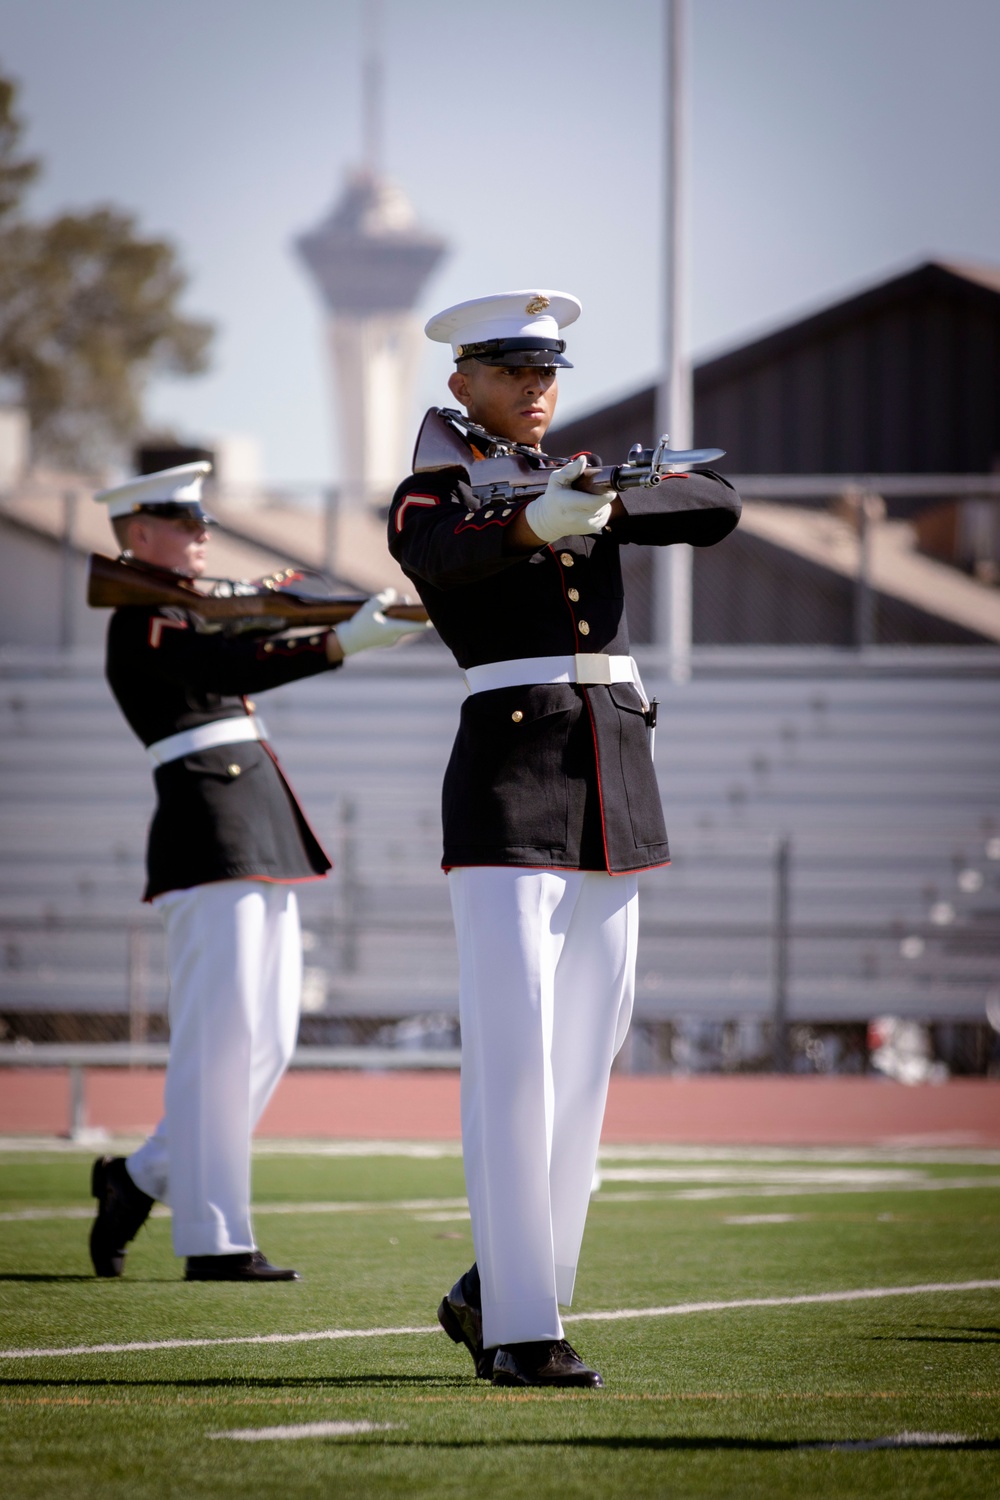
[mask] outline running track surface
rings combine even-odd
[[[797,1078],[758,1075],[738,1078],[613,1077],[603,1135],[606,1144],[1000,1146],[1000,1079],[960,1079],[937,1085],[905,1086],[873,1078]],[[257,1131],[262,1137],[446,1141],[459,1139],[459,1080],[456,1073],[309,1072],[286,1074]],[[145,1133],[158,1119],[162,1103],[163,1071],[92,1069],[85,1072],[86,1124],[116,1136]],[[0,1071],[0,1135],[59,1135],[68,1131],[70,1092],[68,1070],[24,1068]]]

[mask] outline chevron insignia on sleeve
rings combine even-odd
[[[162,633],[164,629],[188,629],[188,622],[184,620],[178,620],[163,616],[154,616],[149,620],[148,643],[154,650],[161,646]]]
[[[436,496],[423,494],[410,494],[405,497],[397,509],[395,520],[395,525],[397,533],[401,531],[404,523],[407,507],[433,507],[440,504],[440,498]]]

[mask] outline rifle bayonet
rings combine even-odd
[[[477,505],[534,498],[544,493],[550,472],[567,461],[490,434],[455,410],[432,408],[426,414],[418,436],[413,463],[415,472],[452,467],[465,468]],[[653,448],[644,449],[641,444],[633,444],[623,464],[601,466],[586,470],[574,487],[595,494],[656,486],[664,477],[719,460],[726,450],[713,448],[671,450],[668,436],[663,434]]]

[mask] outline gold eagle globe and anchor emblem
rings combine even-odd
[[[529,315],[537,315],[544,311],[550,304],[550,299],[542,294],[538,294],[530,299],[525,306],[525,313]]]

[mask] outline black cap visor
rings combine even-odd
[[[457,362],[472,358],[487,365],[514,367],[538,367],[545,368],[558,367],[573,368],[572,364],[564,356],[565,340],[525,338],[496,339],[460,345],[456,358]]]
[[[203,509],[200,501],[184,502],[172,500],[160,502],[150,502],[133,506],[132,514],[146,514],[167,519],[184,519],[206,526],[218,525],[216,519]]]

